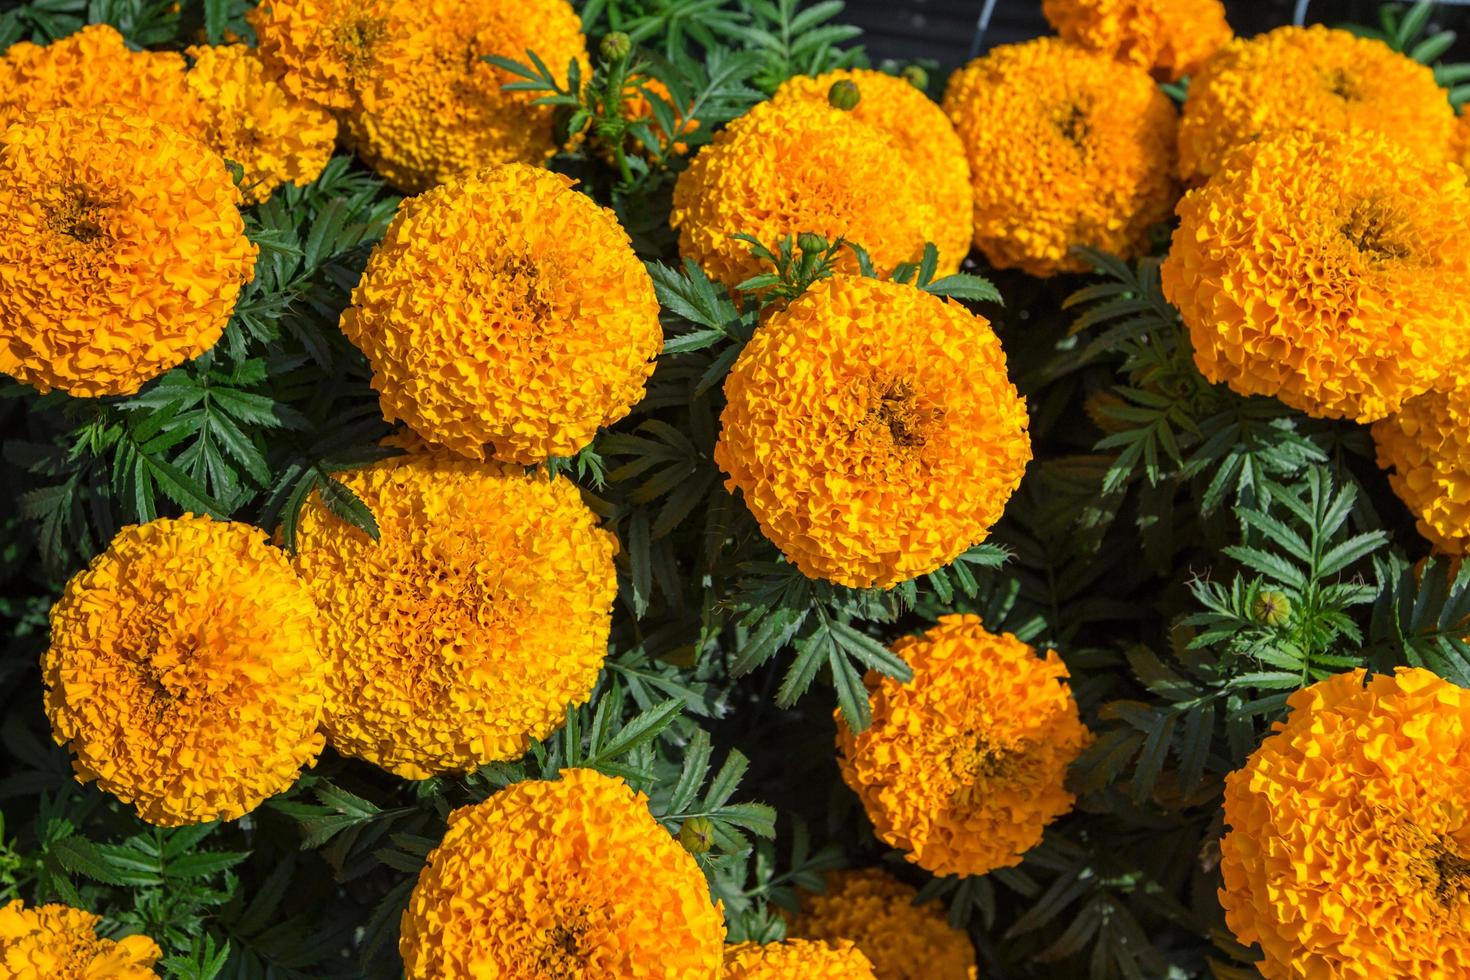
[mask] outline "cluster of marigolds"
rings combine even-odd
[[[44,663],[47,713],[77,772],[161,827],[240,817],[292,784],[327,745],[412,780],[517,758],[589,696],[607,653],[618,545],[572,484],[534,465],[577,452],[639,402],[664,341],[652,282],[614,215],[542,165],[556,151],[552,115],[481,56],[536,53],[557,73],[588,61],[578,17],[567,0],[264,0],[251,17],[258,44],[140,52],[100,25],[45,46],[17,43],[0,60],[0,370],[38,389],[86,397],[127,394],[217,342],[257,258],[239,209],[316,178],[339,143],[409,195],[367,265],[340,328],[364,353],[401,454],[342,477],[377,517],[378,542],[309,500],[290,554],[251,525],[188,515],[127,528],[63,592]],[[1430,70],[1374,41],[1314,26],[1234,40],[1217,0],[1044,0],[1059,36],[998,48],[954,73],[940,106],[907,80],[861,69],[790,81],[699,149],[677,180],[672,218],[681,253],[730,288],[762,270],[735,233],[770,242],[805,232],[862,244],[879,270],[917,259],[929,242],[952,273],[975,245],[993,265],[1043,277],[1086,268],[1074,246],[1144,255],[1155,227],[1178,214],[1162,277],[1207,379],[1323,417],[1371,423],[1383,467],[1435,546],[1456,555],[1470,549],[1470,192],[1462,165],[1470,140]],[[765,319],[729,374],[715,460],[773,543],[806,575],[851,587],[888,587],[941,567],[987,536],[1030,460],[1026,411],[988,321],[914,286],[865,276],[846,252],[836,273]],[[409,977],[969,978],[977,971],[971,942],[888,873],[841,872],[791,920],[785,942],[730,945],[697,863],[622,780],[576,768],[554,780],[521,782],[454,814],[404,913],[400,948]],[[1296,693],[1289,716],[1227,783],[1221,900],[1237,937],[1261,947],[1266,977],[1466,976],[1470,959],[1470,696],[1424,670],[1342,675]],[[1089,738],[1055,655],[956,615],[894,645],[914,680],[870,677],[871,728],[838,730],[839,764],[883,840],[935,875],[978,875],[1014,864],[1074,802],[1064,776]],[[19,977],[146,977],[161,953],[149,938],[101,939],[85,910],[0,908],[0,969]],[[1192,79],[1181,113],[1158,82]]]

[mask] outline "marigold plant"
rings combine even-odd
[[[168,127],[108,109],[90,111],[62,109],[36,114],[0,133],[0,336],[0,370],[44,392],[57,388],[79,396],[132,393],[150,379],[210,348],[222,333],[243,284],[252,278],[256,248],[245,236],[237,204],[240,197],[222,161],[199,142]]]
[[[930,176],[913,168],[913,158],[893,132],[827,103],[789,98],[761,103],[716,135],[711,144],[699,150],[675,184],[671,224],[679,233],[680,254],[697,262],[711,277],[732,287],[764,271],[746,243],[732,237],[744,233],[773,248],[783,237],[809,233],[862,245],[881,271],[921,257],[925,243],[954,240],[944,229],[955,217],[937,212]],[[940,255],[940,271],[953,272],[964,257],[963,251]],[[857,272],[856,259],[846,254],[841,267]]]
[[[751,942],[735,944],[726,947],[722,977],[726,980],[876,980],[872,965],[866,956],[849,939],[834,943],[794,939],[781,942],[763,944]]]
[[[975,243],[994,265],[1044,276],[1087,269],[1086,261],[1070,250],[1086,245],[1127,257],[1147,250],[1149,230],[1168,216],[1177,196],[1173,178],[1176,119],[1173,107],[1145,70],[1051,37],[999,47],[952,74],[942,104],[967,151],[973,184]]]
[[[1394,491],[1415,517],[1419,532],[1439,550],[1460,556],[1470,551],[1470,439],[1470,387],[1463,378],[1453,377],[1437,388],[1407,400],[1397,412],[1374,424],[1372,430],[1379,465],[1386,470]]]
[[[858,587],[887,587],[942,566],[983,539],[1018,484],[1030,456],[1025,403],[1007,377],[1005,355],[985,318],[911,286],[840,274],[819,283],[785,309],[773,314],[742,352],[725,382],[726,405],[714,458],[770,538],[805,575]]]
[[[839,717],[838,742],[843,778],[860,796],[880,838],[905,852],[906,858],[937,875],[977,875],[1019,863],[1023,854],[1040,841],[1044,827],[1071,809],[1076,798],[1064,786],[1068,768],[1090,739],[1067,684],[1067,670],[1053,650],[1044,656],[1009,634],[990,634],[975,615],[947,615],[925,634],[901,638],[892,649],[912,667],[915,677],[907,684],[890,677],[868,676],[873,723],[866,731],[855,732]]]
[[[72,578],[51,613],[51,645],[44,658],[45,705],[56,741],[72,750],[76,775],[133,805],[143,819],[165,827],[238,817],[292,785],[302,767],[312,764],[324,744],[318,728],[324,701],[315,607],[282,552],[270,546],[264,532],[243,524],[188,516],[124,528],[89,567]]]
[[[640,399],[663,340],[652,283],[613,214],[574,190],[567,178],[522,164],[487,170],[428,192],[403,208],[376,249],[342,319],[342,331],[368,355],[386,419],[403,419],[427,440],[478,459],[488,451],[500,459],[532,464],[552,455],[575,455],[600,427],[618,421]]]
[[[1391,138],[1419,157],[1438,160],[1447,153],[1456,118],[1445,93],[1435,81],[1433,71],[1375,39],[1359,37],[1347,31],[1316,26],[1284,26],[1253,38],[1233,40],[1192,80],[1179,129],[1179,170],[1186,180],[1199,182],[1221,169],[1233,149],[1286,130],[1301,129],[1330,132],[1364,128]]]
[[[823,893],[802,895],[801,911],[791,922],[787,931],[792,937],[837,944],[851,941],[871,963],[874,974],[881,980],[975,980],[977,973],[974,949],[968,935],[948,924],[943,908],[934,902],[916,904],[917,890],[884,871],[875,868],[828,873]]]
[[[568,64],[574,61],[587,70],[585,43],[577,13],[567,0],[433,0],[410,7],[415,29],[371,68],[371,92],[359,98],[346,117],[348,140],[366,162],[398,188],[414,194],[461,174],[501,163],[538,164],[555,152],[554,113],[550,107],[533,104],[536,94],[501,88],[517,77],[483,60],[488,55],[521,58],[533,50],[561,84],[567,83]]]
[[[60,108],[93,109],[111,105],[191,134],[198,134],[203,109],[186,84],[184,58],[176,52],[139,51],[127,46],[122,35],[110,25],[94,24],[48,45],[20,42],[6,49],[0,60],[0,130],[34,113]]]
[[[710,901],[706,880],[692,857],[650,816],[646,797],[619,780],[588,769],[568,769],[553,781],[526,781],[504,789],[482,804],[461,808],[450,815],[448,832],[423,869],[403,917],[400,947],[409,979],[569,977],[573,976],[660,977],[712,980],[720,975],[725,927],[718,907]]]
[[[388,57],[399,54],[404,42],[422,28],[407,0],[264,0],[247,13],[258,40],[258,53],[271,75],[292,95],[334,110],[349,110],[360,98],[373,99],[372,81]]]
[[[491,761],[514,759],[562,723],[566,706],[586,701],[604,661],[616,584],[613,563],[617,539],[601,529],[571,482],[528,473],[521,466],[466,461],[443,452],[425,452],[391,458],[343,476],[341,481],[372,509],[381,535],[377,542],[331,513],[318,496],[306,505],[296,534],[296,566],[322,612],[323,652],[328,664],[324,728],[334,748],[410,779],[466,770]]]
[[[1152,72],[1157,78],[1172,81],[1197,73],[1210,58],[1233,37],[1221,0],[1042,0],[1043,13],[1063,39]]]
[[[187,77],[189,88],[203,106],[205,142],[228,161],[238,164],[244,172],[240,183],[245,199],[253,204],[267,199],[276,187],[287,182],[301,187],[315,179],[329,160],[336,141],[337,123],[330,113],[315,104],[294,96],[268,75],[264,65],[253,52],[241,45],[191,47],[188,52],[194,63]]]
[[[843,69],[814,76],[795,76],[784,83],[773,96],[774,100],[800,100],[826,104],[833,84],[845,80],[857,86],[860,98],[850,115],[889,134],[911,168],[922,175],[938,218],[933,240],[946,267],[957,267],[969,251],[973,234],[973,194],[965,149],[941,108],[910,81],[874,70]]]
[[[1313,416],[1373,421],[1396,411],[1406,399],[1426,390],[1470,349],[1470,298],[1459,286],[1470,274],[1470,250],[1461,231],[1470,219],[1470,193],[1461,169],[1445,161],[1425,161],[1380,134],[1294,131],[1240,150],[1207,185],[1191,192],[1179,207],[1180,223],[1161,271],[1163,290],[1188,325],[1196,364],[1205,377],[1247,395],[1270,395]]]
[[[1289,715],[1226,782],[1224,811],[1229,830],[1221,843],[1222,903],[1229,926],[1244,944],[1259,943],[1265,957],[1256,965],[1267,979],[1329,976],[1360,980],[1390,976],[1461,976],[1470,970],[1470,933],[1463,918],[1470,899],[1470,814],[1463,803],[1470,797],[1470,693],[1421,668],[1403,668],[1367,679],[1361,669],[1338,675],[1291,694]]]
[[[0,970],[10,980],[155,980],[157,975],[152,968],[162,954],[157,944],[147,936],[135,935],[116,941],[98,937],[95,931],[101,917],[83,910],[55,903],[27,909],[19,899],[0,907]]]

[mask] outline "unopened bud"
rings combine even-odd
[[[707,852],[712,848],[714,831],[712,823],[708,818],[700,817],[694,817],[687,820],[682,824],[678,836],[683,847],[692,854],[702,854]]]
[[[1257,595],[1252,608],[1252,615],[1258,623],[1271,627],[1281,627],[1288,622],[1291,612],[1291,603],[1287,596],[1278,591],[1262,591]]]
[[[901,70],[901,77],[920,90],[927,92],[928,84],[928,75],[925,69],[917,65],[908,65]]]
[[[816,233],[804,232],[799,235],[797,241],[798,248],[804,252],[824,252],[829,247],[826,239]]]
[[[633,48],[630,36],[623,32],[612,32],[605,36],[600,43],[600,52],[603,59],[609,62],[617,61],[627,57]]]
[[[861,97],[860,92],[856,84],[849,80],[840,80],[833,83],[828,92],[828,100],[830,105],[841,110],[850,111],[858,105]]]

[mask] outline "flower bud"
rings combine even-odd
[[[1289,598],[1279,591],[1262,591],[1257,595],[1252,606],[1252,615],[1257,622],[1268,627],[1281,627],[1287,623],[1291,614],[1291,604]]]
[[[804,232],[798,236],[797,243],[799,249],[803,252],[824,252],[829,247],[826,239],[816,233]]]
[[[848,112],[857,106],[861,98],[859,89],[854,82],[845,79],[834,82],[828,93],[828,101],[831,106]]]
[[[928,75],[925,69],[917,65],[908,65],[901,70],[901,77],[920,90],[927,91],[928,83]]]
[[[712,848],[714,831],[712,823],[708,818],[700,817],[694,817],[685,821],[681,826],[678,837],[684,848],[692,854],[702,854],[707,852]]]
[[[630,36],[623,32],[611,32],[601,40],[599,51],[604,61],[611,62],[620,60],[627,57],[633,48]]]

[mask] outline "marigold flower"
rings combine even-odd
[[[333,109],[350,109],[365,92],[371,98],[370,77],[387,57],[398,55],[413,31],[409,0],[265,0],[246,13],[258,39],[258,55],[270,73],[290,95]]]
[[[1361,669],[1329,678],[1290,695],[1290,714],[1226,782],[1224,812],[1230,829],[1221,843],[1222,903],[1229,926],[1243,944],[1259,943],[1265,957],[1257,966],[1265,978],[1333,977],[1348,980],[1375,980],[1382,977],[1458,977],[1470,974],[1470,931],[1465,927],[1470,898],[1470,738],[1470,693],[1422,669],[1399,668],[1393,675],[1377,675],[1366,681]]]
[[[881,271],[922,257],[924,243],[946,239],[944,225],[954,217],[937,213],[929,176],[915,169],[896,135],[854,114],[826,105],[825,95],[821,101],[791,98],[762,102],[731,123],[697,153],[675,183],[671,224],[680,234],[680,254],[695,261],[712,277],[732,287],[766,270],[735,234],[748,234],[773,249],[783,237],[809,232],[833,241],[841,238],[864,247]],[[964,258],[964,253],[940,254],[941,273],[953,273]],[[844,251],[838,264],[847,271],[858,272],[856,258]]]
[[[470,769],[484,763],[515,758],[562,723],[566,705],[587,700],[605,658],[615,586],[616,537],[601,528],[574,484],[506,464],[470,462],[439,451],[393,457],[340,477],[374,512],[381,534],[378,542],[336,517],[314,495],[303,510],[296,535],[296,566],[323,613],[323,652],[328,663],[325,729],[333,747],[409,779]]]
[[[1010,634],[989,634],[975,615],[949,615],[924,634],[899,639],[892,651],[909,662],[915,677],[907,684],[870,672],[867,679],[874,723],[864,732],[854,733],[839,712],[837,741],[843,779],[859,794],[881,840],[906,852],[906,858],[937,875],[978,875],[1020,863],[1023,853],[1040,842],[1045,826],[1070,811],[1076,798],[1064,787],[1068,768],[1090,740],[1066,681],[1066,667],[1052,650],[1043,656]]]
[[[1152,72],[1158,78],[1171,81],[1197,73],[1207,60],[1233,37],[1221,0],[1043,0],[1043,14],[1064,40]]]
[[[1284,26],[1253,38],[1232,40],[1192,79],[1179,130],[1179,169],[1185,179],[1197,182],[1216,173],[1234,148],[1293,128],[1332,132],[1364,128],[1390,137],[1421,157],[1437,160],[1445,156],[1455,122],[1454,111],[1429,68],[1377,41],[1315,24],[1310,27]]]
[[[984,538],[1019,483],[1030,454],[1025,403],[1007,377],[1004,352],[986,320],[963,307],[907,285],[840,274],[820,282],[765,323],[741,353],[725,383],[727,402],[713,459],[728,476],[727,487],[740,490],[767,537],[806,575],[856,587],[887,587],[942,566]]]
[[[412,194],[486,166],[505,163],[539,164],[556,151],[553,108],[532,104],[542,93],[503,90],[501,85],[523,79],[482,60],[486,54],[527,61],[527,51],[534,51],[562,86],[566,85],[569,62],[578,62],[585,77],[589,69],[580,19],[568,0],[429,0],[417,14],[416,30],[371,70],[371,95],[364,94],[346,118],[349,141],[366,162],[395,186]]]
[[[1389,481],[1396,494],[1416,517],[1418,530],[1437,550],[1454,555],[1470,554],[1470,382],[1458,377],[1447,379],[1444,386],[1407,400],[1398,412],[1372,425],[1379,466],[1388,472]]]
[[[1180,223],[1161,273],[1164,294],[1179,309],[1193,342],[1195,361],[1204,376],[1246,395],[1266,394],[1316,417],[1373,421],[1396,411],[1406,399],[1429,388],[1446,369],[1470,352],[1470,250],[1463,233],[1470,221],[1470,194],[1462,170],[1446,161],[1426,162],[1382,135],[1295,131],[1240,150],[1206,186],[1192,191],[1179,206]]]
[[[141,818],[162,827],[237,818],[293,784],[301,768],[314,762],[324,743],[317,729],[324,704],[314,605],[281,551],[270,546],[264,531],[242,524],[188,516],[125,527],[87,569],[73,576],[51,613],[51,646],[44,658],[45,706],[57,742],[71,747],[77,776],[135,806]]]
[[[839,80],[851,81],[859,90],[861,99],[849,114],[888,133],[912,169],[923,176],[922,184],[930,197],[937,215],[933,241],[945,265],[956,267],[968,254],[973,234],[973,194],[965,148],[941,108],[908,80],[876,71],[860,69],[842,69],[814,77],[796,76],[783,83],[774,95],[774,100],[796,99],[825,104],[830,87]]]
[[[795,939],[781,942],[763,944],[747,942],[726,947],[723,980],[876,980],[871,962],[851,941],[845,939],[834,943]]]
[[[707,882],[694,859],[652,819],[645,797],[617,779],[586,769],[568,769],[557,780],[517,782],[482,803],[453,811],[444,841],[429,857],[402,918],[400,947],[409,980],[449,980],[453,978],[658,977],[712,980],[720,974],[724,936],[722,910],[710,901]]]
[[[1016,267],[1038,277],[1086,270],[1087,262],[1069,251],[1076,246],[1088,246],[1126,257],[1147,252],[1149,230],[1167,217],[1178,195],[1172,178],[1176,121],[1174,108],[1145,70],[1052,38],[1040,38],[1021,44],[1000,46],[952,75],[942,104],[968,152],[975,199],[975,243],[998,268]]]
[[[622,419],[640,398],[663,342],[652,282],[613,213],[572,189],[569,178],[524,165],[507,165],[454,181],[406,203],[373,253],[342,322],[342,330],[370,359],[385,418],[404,420],[427,440],[467,456],[482,457],[487,443],[497,458],[531,464],[553,455],[571,456],[592,440],[598,427]]]
[[[191,47],[188,52],[195,62],[187,77],[189,87],[205,108],[204,140],[217,152],[243,169],[242,190],[247,201],[254,203],[266,200],[277,186],[289,182],[301,187],[317,178],[330,158],[336,141],[337,123],[327,110],[291,94],[267,74],[264,65],[254,53],[241,45]]]
[[[156,943],[146,936],[134,935],[117,941],[98,937],[95,931],[101,917],[89,912],[59,904],[50,904],[27,909],[19,899],[0,907],[0,973],[11,980],[156,980],[157,975],[152,968],[163,953]]]
[[[133,393],[150,379],[210,348],[222,334],[242,285],[252,278],[256,248],[246,237],[237,205],[240,196],[220,158],[194,139],[143,118],[107,110],[83,111],[62,109],[31,116],[0,134],[0,370],[44,392],[57,388],[79,396]]]
[[[0,59],[0,131],[31,114],[58,108],[91,109],[110,106],[146,117],[193,135],[199,130],[202,107],[187,88],[184,57],[174,52],[136,51],[128,47],[120,33],[109,25],[95,24],[45,46],[22,41],[6,49]]]
[[[949,926],[944,909],[937,901],[915,906],[917,890],[877,868],[828,873],[824,893],[802,896],[802,912],[790,923],[789,936],[835,943],[851,940],[871,962],[874,974],[881,980],[975,980],[977,973],[974,950],[968,935]]]

